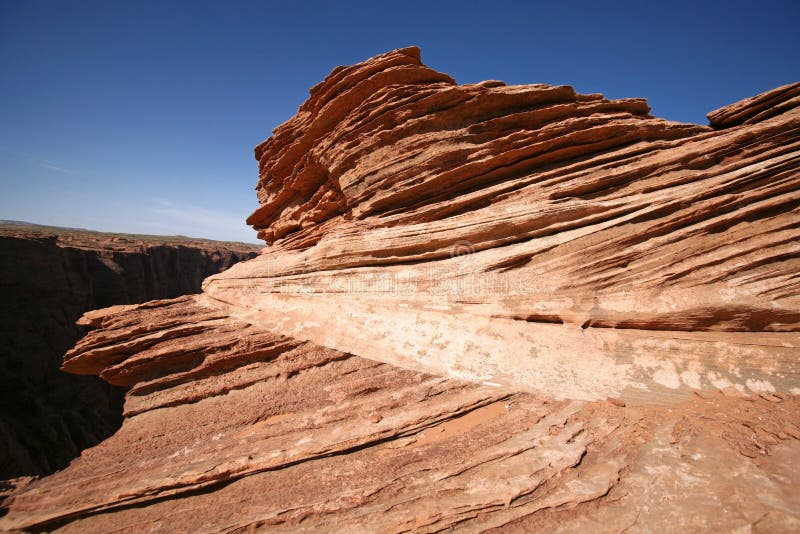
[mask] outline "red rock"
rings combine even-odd
[[[743,124],[752,124],[783,113],[800,106],[800,82],[785,85],[761,94],[735,103],[713,111],[707,114],[710,124],[716,128],[725,128]]]
[[[508,86],[496,82],[462,85],[422,65],[416,48],[387,53],[355,66],[334,69],[293,117],[257,148],[259,209],[248,218],[270,245],[258,257],[205,280],[203,294],[93,312],[83,320],[95,328],[64,356],[64,369],[129,387],[121,431],[85,453],[65,470],[10,491],[0,528],[106,531],[164,529],[327,531],[478,530],[531,531],[656,530],[721,531],[797,524],[800,440],[788,440],[800,423],[797,357],[800,332],[798,185],[799,112],[786,91],[728,107],[711,119],[715,129],[654,119],[642,99],[608,101],[600,95],[577,95],[570,87]],[[756,401],[754,393],[784,397],[781,403]],[[748,398],[708,394],[722,389]]]
[[[608,396],[607,401],[613,405],[619,407],[625,407],[626,403],[622,400],[618,398],[613,397],[609,397]]]
[[[800,227],[797,207],[800,175],[797,171],[800,111],[793,103],[797,86],[788,86],[712,113],[716,126],[743,125],[719,130],[653,118],[644,99],[605,100],[601,95],[578,95],[568,86],[459,85],[421,65],[416,48],[387,53],[350,68],[338,69],[313,91],[298,113],[256,149],[260,172],[257,188],[261,207],[247,219],[271,245],[259,257],[204,282],[207,298],[228,303],[257,323],[265,310],[281,310],[265,327],[271,331],[392,364],[564,398],[599,400],[611,397],[637,402],[690,397],[693,391],[731,388],[742,393],[800,393],[796,359],[800,346]]]

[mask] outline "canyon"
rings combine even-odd
[[[64,467],[84,449],[111,435],[120,426],[124,389],[112,386],[96,377],[71,375],[60,371],[63,354],[86,333],[86,328],[75,324],[83,313],[93,309],[121,304],[129,304],[199,292],[203,279],[257,254],[259,247],[240,243],[227,243],[177,237],[113,234],[4,221],[0,226],[0,293],[3,297],[0,337],[0,403],[3,408],[0,420],[0,479],[29,475],[45,475]]]
[[[258,209],[247,219],[267,245],[259,255],[203,280],[203,293],[88,311],[77,322],[89,332],[64,354],[63,370],[126,389],[121,428],[54,475],[8,480],[0,529],[65,531],[443,531],[722,531],[791,532],[800,529],[800,363],[800,83],[790,84],[708,113],[709,126],[673,122],[651,116],[647,101],[578,94],[570,86],[510,85],[494,80],[462,85],[422,63],[419,49],[411,46],[331,71],[287,122],[256,148]]]

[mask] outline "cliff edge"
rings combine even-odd
[[[178,237],[114,234],[9,222],[0,223],[0,292],[3,302],[0,321],[0,479],[29,475],[44,475],[63,468],[85,448],[95,445],[113,433],[121,425],[124,389],[114,387],[95,377],[77,376],[60,371],[63,355],[86,332],[86,328],[75,324],[85,311],[120,304],[129,304],[199,292],[202,280],[258,253],[258,247],[241,243],[226,243]]]

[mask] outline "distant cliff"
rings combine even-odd
[[[86,331],[74,323],[85,311],[116,304],[129,304],[199,292],[203,279],[257,254],[258,246],[177,237],[139,236],[3,223],[0,227],[0,360],[0,479],[23,475],[44,474],[63,468],[83,449],[94,445],[114,432],[121,423],[121,407],[124,391],[94,377],[70,375],[59,370],[63,355]]]

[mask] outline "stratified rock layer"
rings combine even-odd
[[[63,355],[87,330],[74,323],[86,311],[115,304],[126,304],[199,292],[202,279],[256,255],[258,248],[250,245],[178,238],[101,233],[22,224],[0,224],[0,293],[3,303],[0,314],[0,454],[0,479],[23,475],[47,474],[64,467],[85,448],[94,445],[114,432],[121,423],[121,408],[124,391],[94,377],[73,376],[59,371]]]
[[[258,191],[262,206],[248,219],[272,245],[258,258],[205,281],[205,294],[260,319],[263,310],[281,310],[265,328],[347,352],[438,374],[499,384],[561,398],[601,399],[610,396],[642,401],[687,396],[692,390],[734,388],[740,391],[799,393],[797,355],[800,345],[800,261],[799,84],[784,87],[710,113],[715,129],[652,118],[644,99],[606,100],[600,95],[578,95],[568,86],[507,86],[498,81],[463,86],[420,65],[417,49],[404,49],[335,72],[315,88],[298,113],[255,149],[260,168]]]
[[[128,387],[122,429],[54,476],[14,482],[0,527],[73,531],[209,530],[332,531],[531,531],[792,531],[800,528],[800,478],[794,466],[800,458],[800,277],[800,112],[796,84],[714,111],[709,128],[651,118],[646,102],[576,94],[570,87],[510,86],[494,81],[465,86],[420,64],[419,51],[410,47],[332,71],[293,118],[257,147],[259,209],[248,218],[270,246],[258,257],[205,280],[203,295],[89,312],[80,321],[94,329],[65,356],[63,369]]]
[[[81,372],[98,372],[113,384],[128,385],[123,428],[103,443],[85,451],[69,468],[41,480],[23,481],[6,503],[11,512],[0,520],[0,528],[48,529],[69,532],[137,532],[161,528],[173,531],[417,531],[511,529],[621,531],[630,526],[637,530],[732,530],[756,523],[769,530],[797,525],[800,444],[800,400],[790,396],[732,397],[716,392],[666,407],[628,406],[618,399],[595,402],[559,400],[422,373],[354,356],[304,341],[268,333],[238,316],[236,310],[207,306],[201,297],[192,296],[89,313],[83,320],[95,327],[68,355],[64,367]]]

